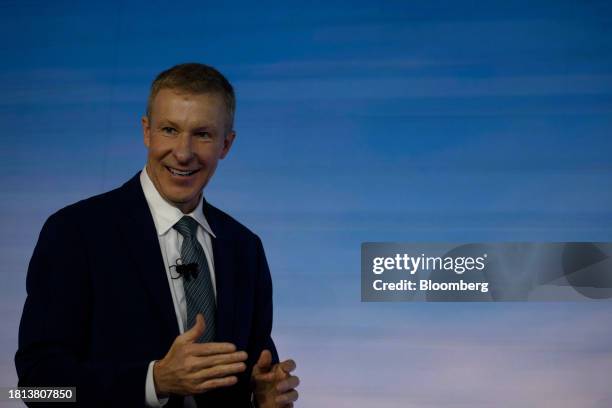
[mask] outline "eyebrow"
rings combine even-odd
[[[193,129],[194,132],[206,131],[211,132],[215,130],[211,127],[207,125],[202,125],[204,126],[199,126]]]
[[[173,127],[177,129],[180,129],[180,126],[172,121],[167,119],[164,119],[160,121],[159,125],[160,127],[164,127],[167,125],[171,125],[169,126]]]
[[[164,128],[167,124],[168,125],[177,129],[181,129],[182,127],[176,123],[171,120],[167,119],[165,119],[160,122],[159,126]],[[191,130],[191,131],[195,132],[204,131],[212,132],[215,130],[213,126],[207,125],[200,125]]]

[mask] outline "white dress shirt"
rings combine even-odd
[[[184,238],[173,227],[183,216],[188,215],[198,222],[197,239],[205,253],[208,263],[215,299],[217,295],[211,237],[215,236],[202,212],[203,200],[201,199],[194,211],[188,214],[184,214],[177,208],[168,203],[160,194],[155,187],[148,174],[145,166],[140,175],[140,182],[147,202],[153,218],[158,237],[177,320],[179,332],[182,333],[190,328],[185,327],[187,316],[187,310],[182,278],[172,279],[177,277],[176,272],[170,270],[170,265],[176,265],[176,261],[180,258],[180,249]],[[145,402],[148,407],[162,407],[167,403],[168,398],[159,399],[155,391],[153,375],[154,360],[149,365],[145,385]],[[185,397],[184,407],[197,407],[193,397]]]

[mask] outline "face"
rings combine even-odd
[[[161,89],[154,98],[149,118],[143,117],[142,122],[145,145],[148,149],[147,172],[161,196],[168,202],[178,208],[185,214],[194,210],[200,199],[202,191],[214,173],[219,160],[224,158],[229,151],[235,137],[235,133],[227,130],[228,115],[222,96],[217,94],[192,94],[170,89]]]

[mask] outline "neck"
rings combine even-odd
[[[170,202],[168,203],[177,208],[184,214],[188,214],[194,211],[197,207],[199,202],[200,202],[202,195],[201,191],[200,193],[196,199],[186,203],[176,203]]]

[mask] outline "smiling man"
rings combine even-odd
[[[192,63],[178,65],[160,74],[153,82],[142,127],[148,158],[144,169],[118,189],[73,204],[52,215],[44,225],[29,266],[27,280],[28,295],[21,320],[18,351],[15,358],[20,386],[76,386],[77,406],[243,407],[291,407],[297,398],[298,378],[292,374],[296,364],[291,360],[279,361],[272,337],[272,284],[261,240],[248,229],[204,200],[203,191],[220,161],[229,153],[236,136],[233,130],[235,98],[232,86],[222,74],[210,66]]]
[[[153,97],[147,110],[147,116],[142,118],[144,141],[148,151],[147,173],[161,196],[185,213],[193,211],[201,199],[202,191],[212,176],[219,161],[227,155],[235,138],[235,133],[232,128],[234,106],[233,99],[226,103],[220,93],[187,93],[183,90],[175,88],[154,89],[163,85],[163,81],[160,85],[155,84],[152,93]]]

